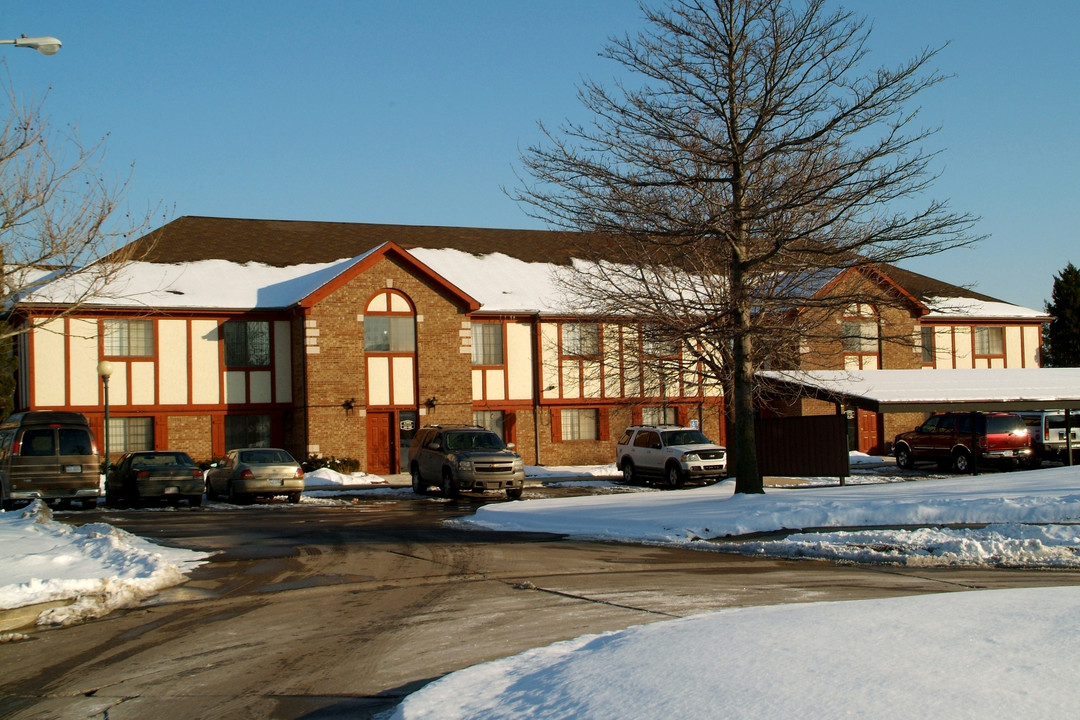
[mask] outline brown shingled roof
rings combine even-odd
[[[933,278],[900,268],[894,265],[881,264],[882,271],[890,278],[912,295],[922,300],[933,297],[962,298],[970,298],[988,302],[1007,302],[970,289],[950,284]]]
[[[573,233],[558,231],[518,230],[392,225],[331,222],[267,220],[184,216],[139,239],[136,243],[153,245],[147,254],[139,259],[149,262],[178,263],[209,259],[221,259],[241,263],[252,261],[282,267],[304,263],[319,263],[359,256],[389,240],[408,250],[414,248],[452,248],[478,255],[498,252],[530,262],[569,263],[572,249],[578,244]]]
[[[136,244],[153,244],[147,255],[139,258],[148,262],[179,263],[208,259],[221,259],[241,263],[252,261],[282,267],[305,263],[320,263],[358,256],[390,240],[406,250],[417,248],[452,248],[477,255],[499,252],[529,262],[568,264],[581,244],[579,234],[565,231],[524,230],[305,221],[269,220],[183,216],[137,240]],[[881,264],[882,271],[912,295],[921,299],[932,297],[967,297],[985,301],[1004,302],[995,298],[891,265]]]

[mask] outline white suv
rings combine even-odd
[[[671,488],[680,487],[686,480],[721,479],[726,474],[727,466],[726,449],[713,443],[698,429],[676,425],[658,425],[654,426],[631,426],[624,432],[617,445],[616,461],[626,484],[639,484],[647,476],[658,478]]]

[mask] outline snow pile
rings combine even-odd
[[[386,478],[361,472],[349,474],[340,473],[327,467],[323,467],[305,474],[305,488],[330,489],[352,486],[387,485]]]
[[[976,477],[954,477],[913,482],[849,485],[842,487],[769,488],[761,495],[734,495],[734,480],[710,486],[673,492],[600,496],[498,504],[481,507],[473,517],[459,522],[499,530],[561,533],[584,538],[713,547],[704,540],[757,533],[813,529],[933,527],[938,525],[1025,524],[1066,524],[1080,521],[1080,468],[1062,467],[1036,471],[988,474]]]
[[[20,511],[0,513],[0,544],[4,549],[4,558],[0,566],[0,610],[59,600],[75,600],[72,604],[45,610],[37,619],[38,624],[68,625],[85,619],[103,616],[116,609],[132,606],[163,589],[186,581],[184,574],[204,562],[209,557],[206,553],[162,547],[105,523],[94,523],[76,527],[54,521],[50,509],[39,500]]]
[[[407,697],[392,717],[396,720],[487,718],[653,720],[657,718],[868,718],[957,717],[978,718],[1067,717],[1080,701],[1080,687],[1074,681],[1075,668],[1080,664],[1080,626],[1075,617],[1080,587],[950,593],[869,601],[819,603],[733,609],[580,638],[455,672]]]

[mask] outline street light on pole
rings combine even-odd
[[[110,422],[109,393],[109,381],[110,377],[113,372],[113,367],[112,363],[106,360],[101,360],[97,366],[97,371],[103,382],[104,416],[104,463],[106,474],[110,466],[109,445],[109,426]]]
[[[19,38],[13,39],[0,39],[0,45],[13,45],[16,47],[25,47],[34,49],[45,55],[54,55],[59,51],[62,45],[61,41],[55,37],[47,36],[42,36],[28,37],[24,35]]]

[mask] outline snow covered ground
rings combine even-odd
[[[734,609],[580,638],[453,673],[407,697],[394,718],[616,718],[905,717],[1062,717],[1080,702],[1080,688],[1072,680],[1080,661],[1080,587],[978,591],[898,599]],[[798,488],[770,488],[764,496],[735,496],[732,482],[672,492],[650,491],[488,504],[460,523],[466,526],[565,533],[579,537],[674,545],[712,551],[914,566],[947,565],[1080,569],[1080,468],[1063,468],[908,481],[912,476],[889,469],[861,472],[844,488],[827,479],[808,479]],[[185,578],[183,574],[205,560],[205,554],[160,547],[101,522],[76,528],[55,521],[43,505],[0,514],[0,609],[64,598],[79,598],[75,605],[47,610],[38,622],[61,625],[131,604]],[[611,484],[612,468],[531,469],[530,479],[555,484],[563,474]],[[333,502],[333,485],[357,485],[357,480],[328,477],[303,502]],[[749,539],[730,537],[748,533],[778,533]],[[373,489],[374,493],[402,493],[400,489]]]

